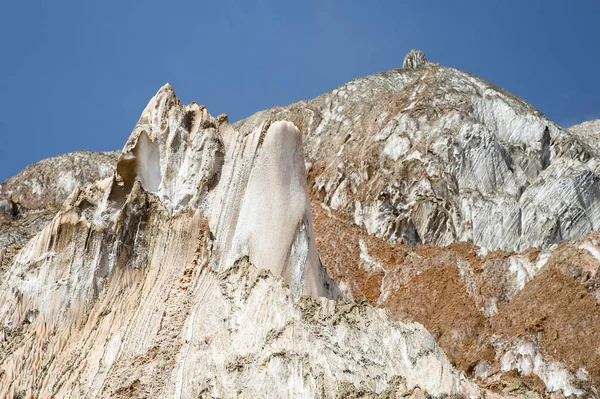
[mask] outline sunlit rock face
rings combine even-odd
[[[222,270],[244,255],[248,255],[251,262],[269,270],[274,274],[283,276],[295,292],[305,291],[314,296],[338,297],[337,289],[326,274],[320,262],[315,243],[306,184],[306,175],[301,132],[290,122],[267,122],[251,132],[239,133],[230,128],[225,131],[225,140],[227,151],[223,171],[210,212],[210,224],[217,238],[215,243],[219,256],[214,259],[217,269]]]
[[[587,121],[570,127],[569,130],[570,132],[579,138],[597,151],[600,151],[600,118],[595,120]]]
[[[218,129],[224,129],[225,125],[208,114],[206,108],[195,103],[185,106],[180,105],[171,86],[165,84],[152,99],[145,109],[124,148],[117,166],[118,177],[122,179],[124,188],[130,187],[134,181],[139,181],[144,189],[157,195],[170,214],[175,213],[188,207],[197,208],[205,201],[209,187],[218,181],[224,155],[224,144]]]
[[[204,108],[194,103],[187,106],[180,105],[172,88],[166,84],[148,104],[124,148],[117,165],[117,191],[128,192],[135,182],[139,182],[144,190],[155,194],[171,215],[189,209],[203,211],[216,238],[215,256],[210,260],[215,270],[225,270],[241,257],[248,256],[250,261],[285,279],[295,292],[334,298],[338,296],[337,290],[321,266],[315,246],[307,192],[301,132],[289,122],[266,122],[250,132],[239,133],[230,126],[225,116],[215,119]],[[106,206],[97,216],[97,223],[103,223],[115,216],[110,193],[106,198]]]
[[[417,68],[424,65],[428,63],[428,60],[426,56],[422,51],[413,49],[405,57],[403,63],[402,68]]]
[[[316,249],[306,185],[302,135],[291,122],[265,122],[251,130],[235,131],[224,117],[214,119],[199,105],[181,106],[170,86],[163,87],[149,103],[122,152],[114,175],[73,192],[54,219],[17,254],[0,287],[0,318],[3,323],[0,344],[0,397],[155,397],[174,398],[219,397],[314,397],[391,396],[478,397],[479,389],[453,368],[428,332],[420,324],[394,321],[387,312],[340,298],[340,292],[321,265]]]
[[[8,179],[0,184],[0,251],[4,246],[9,251],[23,246],[50,221],[68,196],[77,188],[111,175],[114,171],[118,152],[97,153],[86,151],[79,151],[43,160],[28,166],[18,174]]]
[[[407,67],[356,79],[314,99],[260,112],[235,124],[236,129],[248,130],[268,120],[286,119],[294,122],[304,134],[310,189],[324,204],[349,216],[369,233],[386,239],[393,243],[446,245],[461,241],[469,241],[490,249],[521,250],[532,246],[546,248],[564,239],[578,238],[600,227],[600,193],[598,185],[598,150],[550,121],[530,105],[488,82],[462,71],[432,63],[422,63],[415,51],[407,55]]]

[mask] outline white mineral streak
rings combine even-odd
[[[252,131],[235,132],[223,118],[214,119],[199,105],[180,106],[170,86],[163,87],[149,103],[126,145],[113,177],[74,192],[54,219],[19,253],[0,287],[0,319],[4,327],[0,332],[0,397],[73,398],[106,397],[114,398],[279,397],[323,397],[390,396],[479,397],[477,387],[454,369],[426,330],[420,324],[394,321],[386,311],[342,300],[338,302],[322,296],[337,297],[340,293],[322,268],[316,250],[306,189],[301,134],[291,122],[267,123]]]
[[[546,356],[535,341],[531,339],[524,338],[519,340],[513,340],[510,342],[500,339],[496,341],[495,346],[502,371],[507,371],[516,370],[522,375],[536,374],[544,383],[548,392],[562,391],[562,393],[566,398],[573,394],[577,397],[583,397],[584,392],[577,386],[581,384],[581,380],[585,381],[589,379],[584,369],[577,373],[572,373],[560,363],[553,361]]]

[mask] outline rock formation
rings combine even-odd
[[[426,56],[422,51],[413,49],[405,57],[403,63],[402,68],[417,68],[425,65],[429,62]]]
[[[259,125],[265,120],[290,120],[303,130],[311,191],[325,204],[349,216],[369,233],[388,240],[393,243],[446,245],[466,240],[489,249],[523,250],[529,247],[546,248],[565,239],[577,239],[600,227],[600,194],[597,171],[600,159],[596,150],[577,137],[553,123],[525,102],[481,79],[455,69],[429,63],[419,68],[397,69],[357,79],[314,99],[260,112],[234,125],[239,130],[247,130]]]
[[[600,151],[600,119],[589,121],[576,125],[570,127],[569,131],[576,136],[580,137],[582,141],[586,142],[589,145],[596,151]]]
[[[180,105],[170,85],[163,87],[149,103],[121,153],[75,153],[40,162],[0,185],[0,266],[9,267],[0,286],[0,397],[483,397],[487,398],[598,397],[600,362],[596,344],[600,331],[600,237],[598,233],[598,149],[593,122],[562,130],[529,105],[493,85],[464,72],[427,62],[425,56],[411,51],[403,68],[355,80],[314,99],[264,111],[231,126],[225,115],[214,118],[199,104]],[[73,185],[58,184],[58,177],[75,172]]]
[[[23,171],[0,184],[0,197],[10,200],[18,205],[20,214],[53,209],[58,209],[71,193],[77,188],[111,175],[114,171],[116,161],[119,155],[119,151],[100,153],[85,151],[78,151],[42,160],[25,168]]]
[[[118,152],[96,153],[85,151],[80,151],[46,159],[29,166],[15,176],[8,179],[0,185],[0,252],[4,251],[4,256],[0,256],[0,277],[5,269],[11,262],[13,257],[17,252],[23,246],[46,225],[50,222],[62,204],[75,189],[108,176],[114,172]]]
[[[597,388],[600,384],[600,359],[594,338],[600,335],[600,235],[595,232],[579,240],[565,241],[549,250],[530,249],[520,253],[497,251],[490,252],[469,243],[458,243],[445,247],[392,245],[385,241],[369,235],[355,226],[342,214],[320,204],[314,199],[313,210],[319,253],[331,276],[358,300],[365,298],[371,304],[389,309],[397,319],[415,319],[427,328],[455,366],[465,371],[483,387],[504,396],[511,393],[517,397],[534,396],[561,392],[566,396],[597,397]]]
[[[198,105],[181,106],[170,86],[164,86],[150,102],[121,153],[114,176],[73,192],[54,219],[23,248],[6,274],[0,292],[0,317],[3,321],[1,347],[0,397],[45,397],[327,397],[381,395],[478,397],[479,389],[452,366],[426,330],[419,323],[394,321],[387,312],[340,298],[339,291],[321,265],[316,249],[306,185],[301,135],[296,126],[286,122],[267,122],[250,131],[237,132],[222,118],[216,120]]]

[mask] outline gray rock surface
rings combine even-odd
[[[417,68],[402,68],[356,79],[314,99],[263,111],[235,124],[236,129],[246,133],[267,120],[292,120],[304,133],[305,151],[312,192],[325,204],[350,216],[370,233],[395,243],[447,245],[459,241],[468,241],[490,249],[521,250],[532,246],[546,248],[561,240],[578,238],[600,227],[599,152],[581,137],[557,126],[528,104],[484,80],[455,69],[429,63]]]

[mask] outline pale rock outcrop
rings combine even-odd
[[[248,255],[251,262],[269,270],[275,275],[282,275],[295,292],[305,291],[314,296],[338,297],[337,289],[322,267],[316,249],[306,183],[306,175],[302,145],[302,135],[294,125],[288,122],[278,122],[272,123],[268,121],[250,134],[241,134],[230,128],[225,132],[227,153],[214,204],[210,211],[210,224],[217,238],[215,245],[219,256],[214,259],[218,269],[222,270],[244,255]]]
[[[225,118],[214,119],[205,108],[194,103],[187,106],[180,105],[171,86],[165,85],[148,104],[123,150],[117,166],[117,180],[122,180],[122,190],[127,192],[136,180],[144,189],[157,195],[170,214],[175,214],[189,208],[203,210],[208,217],[211,229],[217,238],[215,256],[211,261],[215,270],[225,270],[245,255],[252,262],[284,278],[294,291],[307,293],[314,296],[338,297],[337,290],[321,266],[315,246],[307,192],[301,134],[293,124],[285,122],[266,122],[249,133],[241,134],[232,129]],[[96,219],[100,224],[115,215],[110,199],[112,192],[104,196],[106,205]]]
[[[222,117],[215,121],[201,106],[181,106],[169,86],[163,87],[151,101],[123,150],[114,176],[73,192],[54,219],[23,248],[6,274],[0,290],[0,318],[3,324],[0,343],[0,397],[178,397],[338,397],[342,396],[479,397],[479,389],[452,366],[426,330],[418,323],[394,321],[387,312],[345,300],[333,301],[340,293],[323,269],[317,256],[305,183],[301,135],[296,126],[286,122],[266,123],[249,132],[235,132]]]
[[[185,106],[181,106],[171,86],[165,84],[152,99],[144,110],[138,122],[124,148],[117,165],[118,176],[122,179],[125,187],[131,186],[135,180],[139,181],[144,189],[157,195],[171,214],[183,209],[189,205],[197,209],[205,199],[209,188],[218,181],[224,154],[224,145],[218,129],[223,128],[216,119],[209,115],[205,107],[195,103]]]
[[[419,50],[413,49],[408,53],[407,53],[403,61],[402,68],[417,68],[426,64],[429,62],[425,54]]]

